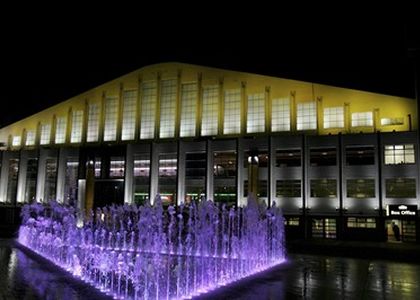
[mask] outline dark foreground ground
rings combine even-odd
[[[373,257],[365,258],[354,258],[334,256],[328,256],[321,254],[303,254],[289,252],[287,263],[262,274],[253,277],[233,286],[223,288],[208,295],[197,298],[201,300],[220,299],[387,299],[418,299],[420,292],[420,264],[377,259]],[[85,284],[76,281],[46,262],[15,247],[13,240],[4,239],[0,241],[0,299],[108,299]],[[326,251],[325,247],[331,250],[332,245],[325,245],[311,246],[322,249],[318,252]],[[297,248],[303,247],[305,251],[310,252],[310,247],[299,242]],[[334,253],[338,256],[342,250]]]

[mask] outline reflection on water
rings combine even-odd
[[[289,256],[289,263],[270,272],[260,275],[244,284],[221,290],[201,299],[294,299],[298,298],[319,299],[416,299],[420,293],[420,265],[403,263],[308,255],[294,255]],[[0,240],[0,299],[107,299],[93,289],[57,270],[52,266],[31,257],[17,248],[12,247],[9,241]]]

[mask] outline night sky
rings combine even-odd
[[[173,27],[142,26],[141,22],[129,30],[122,26],[114,26],[113,22],[92,23],[87,26],[72,26],[80,21],[74,19],[66,26],[52,22],[35,22],[21,29],[17,28],[12,31],[2,28],[3,46],[1,60],[3,79],[1,99],[4,108],[0,110],[0,127],[4,126],[129,72],[153,63],[176,61],[314,82],[401,96],[414,97],[414,62],[408,49],[419,47],[419,32],[415,24],[384,22],[340,22],[336,20],[320,23],[314,22],[299,26],[290,22],[249,22],[245,25],[219,22],[203,28],[198,32],[188,29],[195,24],[200,27],[199,20],[187,20]]]

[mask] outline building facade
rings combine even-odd
[[[178,63],[163,63],[142,68],[1,129],[0,210],[4,219],[14,219],[20,206],[31,201],[48,202],[52,199],[81,208],[86,207],[89,187],[89,169],[93,180],[93,207],[114,203],[152,203],[156,194],[160,194],[164,204],[179,204],[208,199],[229,205],[244,206],[250,193],[268,205],[279,205],[285,214],[287,237],[380,240],[397,240],[393,230],[397,224],[402,241],[419,241],[420,232],[418,215],[419,185],[417,116],[415,100],[298,81]]]

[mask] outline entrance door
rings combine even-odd
[[[124,180],[116,179],[108,180],[95,180],[94,207],[102,207],[107,205],[116,204],[124,204]]]
[[[395,219],[391,219],[393,220],[386,220],[386,224],[387,240],[389,242],[398,242],[402,241],[402,224],[401,220]]]

